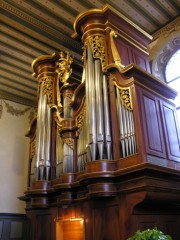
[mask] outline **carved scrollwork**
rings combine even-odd
[[[85,59],[86,53],[85,49],[86,51],[87,42],[90,44],[92,51],[94,59],[95,58],[97,58],[101,60],[102,68],[103,71],[107,65],[107,53],[106,40],[104,35],[97,34],[97,35],[90,36],[87,40],[86,44],[85,42],[84,48],[83,59]]]
[[[48,99],[48,104],[52,104],[52,100],[53,96],[52,98],[53,94],[52,96],[53,90],[53,77],[44,77],[40,79],[39,78],[39,83],[42,84],[43,90],[43,94],[46,95],[47,95]]]
[[[131,93],[131,88],[129,87],[122,87],[118,86],[115,82],[116,87],[118,88],[118,92],[122,103],[125,108],[129,110],[133,110],[132,102]]]

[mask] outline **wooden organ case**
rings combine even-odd
[[[33,63],[34,74],[38,80],[38,111],[37,118],[33,123],[28,135],[30,139],[30,151],[28,185],[27,191],[21,199],[25,201],[27,215],[31,222],[31,239],[56,240],[76,239],[97,240],[125,240],[137,230],[156,227],[169,234],[176,240],[180,238],[180,164],[180,139],[175,107],[173,100],[177,93],[161,81],[151,75],[148,59],[147,46],[152,38],[137,26],[108,5],[101,10],[94,9],[79,15],[75,20],[73,37],[83,42],[83,71],[81,83],[77,81],[72,66],[73,59],[68,52],[61,51],[51,55],[38,57]]]

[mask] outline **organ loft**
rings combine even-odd
[[[31,127],[27,135],[30,140],[29,164],[27,188],[24,194],[20,199],[26,202],[26,212],[31,224],[31,239],[55,240],[127,240],[136,230],[157,227],[177,240],[180,235],[180,173],[180,139],[174,100],[176,92],[160,80],[151,75],[147,47],[151,40],[151,36],[114,9],[107,5],[102,9],[93,9],[78,15],[74,23],[74,32],[72,37],[82,42],[82,67],[77,65],[69,51],[61,51],[38,57],[32,63],[34,74],[38,82],[38,103],[37,118],[33,120]]]

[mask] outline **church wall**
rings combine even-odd
[[[29,149],[28,148],[29,139],[25,137],[25,133],[28,131],[29,121],[28,117],[30,113],[30,107],[12,102],[4,100],[0,100],[0,131],[1,135],[0,140],[0,191],[0,213],[25,213],[25,203],[21,201],[17,198],[22,195],[27,186],[28,154]]]

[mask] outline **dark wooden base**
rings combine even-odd
[[[137,230],[156,227],[173,237],[173,240],[178,240],[180,236],[180,184],[179,171],[150,164],[140,164],[133,167],[117,170],[118,161],[93,161],[87,165],[85,171],[77,174],[65,174],[59,179],[49,182],[41,181],[35,182],[32,186],[21,199],[26,201],[27,205],[27,215],[31,222],[32,230],[32,239],[43,240],[49,239],[56,240],[56,230],[60,220],[71,220],[79,218],[84,218],[84,231],[86,240],[120,240],[125,240]],[[70,231],[67,227],[66,232]]]

